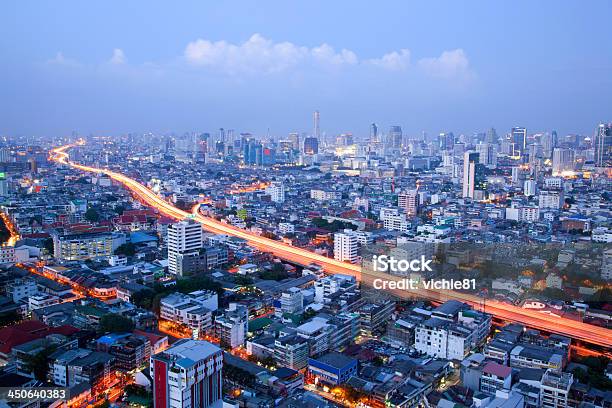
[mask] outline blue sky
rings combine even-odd
[[[465,134],[495,126],[501,134],[514,125],[527,126],[530,131],[557,130],[561,133],[591,133],[600,120],[612,121],[612,35],[606,18],[612,13],[610,1],[399,1],[178,1],[14,1],[0,3],[0,79],[0,134],[60,136],[75,130],[84,134],[114,134],[145,131],[163,132],[212,131],[221,127],[262,134],[283,135],[291,131],[311,131],[312,110],[321,111],[321,129],[331,134],[347,131],[363,136],[373,121],[383,130],[398,123],[408,134],[435,133],[446,129]]]

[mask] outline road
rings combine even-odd
[[[179,220],[189,217],[200,223],[204,229],[214,233],[226,234],[244,239],[252,246],[260,250],[272,253],[282,259],[306,265],[314,262],[320,265],[330,274],[347,274],[355,276],[366,284],[371,284],[371,280],[378,278],[386,280],[401,280],[401,278],[375,271],[362,272],[361,266],[342,262],[314,253],[308,250],[263,237],[202,215],[196,211],[192,213],[182,210],[169,203],[142,184],[120,173],[108,169],[86,166],[70,161],[67,150],[81,143],[60,146],[51,151],[51,159],[60,164],[64,164],[85,172],[102,173],[122,184],[146,204],[156,209],[162,214]],[[473,295],[447,290],[434,290],[419,289],[411,291],[389,291],[403,298],[418,297],[434,301],[459,300],[504,320],[523,324],[529,327],[566,336],[609,349],[612,348],[612,330],[587,324],[562,317],[555,317],[494,300],[487,300],[483,307],[481,298]]]

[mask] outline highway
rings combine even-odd
[[[367,285],[375,278],[400,281],[402,278],[378,272],[368,271],[363,274],[361,266],[342,262],[284,243],[266,238],[202,215],[196,209],[191,213],[180,209],[169,203],[142,184],[120,173],[108,169],[86,166],[70,161],[67,150],[82,143],[77,143],[54,148],[50,153],[50,158],[60,164],[64,164],[85,172],[102,173],[122,184],[147,205],[157,209],[160,213],[178,220],[189,217],[200,223],[207,231],[234,236],[247,240],[250,245],[263,251],[272,253],[280,258],[305,265],[313,262],[322,266],[330,274],[347,274],[355,276]],[[420,289],[409,291],[389,291],[403,298],[418,297],[434,301],[459,300],[504,320],[523,324],[529,327],[566,336],[609,349],[612,348],[612,330],[587,324],[562,317],[555,317],[502,302],[487,299],[483,307],[481,298],[473,295],[447,290],[442,291]]]

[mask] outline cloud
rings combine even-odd
[[[46,63],[50,65],[55,65],[70,66],[74,67],[82,65],[77,61],[73,59],[65,57],[62,52],[57,52],[54,58],[47,60]]]
[[[435,77],[448,79],[453,78],[470,76],[471,72],[469,66],[469,61],[463,49],[457,49],[449,51],[444,51],[439,57],[429,58],[424,58],[418,61],[418,66],[429,75]]]
[[[116,47],[113,51],[112,57],[110,58],[109,63],[115,65],[120,65],[125,63],[126,61],[125,53],[121,49],[117,48]]]
[[[258,72],[271,73],[280,72],[302,64],[313,64],[335,66],[356,64],[358,60],[355,53],[346,49],[336,52],[333,47],[326,44],[311,48],[294,44],[290,42],[274,42],[258,34],[253,34],[248,40],[240,44],[234,44],[224,41],[212,42],[208,40],[200,39],[189,43],[185,48],[184,56],[187,61],[195,65],[220,69],[229,73],[248,72]]]
[[[379,58],[370,59],[365,62],[384,69],[395,71],[399,71],[406,70],[410,65],[410,60],[411,54],[410,50],[406,49],[401,49],[401,50],[388,53]]]

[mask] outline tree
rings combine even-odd
[[[128,318],[118,314],[111,314],[113,313],[102,316],[100,320],[100,331],[105,332],[118,333],[127,332],[131,332],[134,328],[134,324],[132,320]]]
[[[26,357],[26,367],[29,372],[33,373],[35,379],[42,381],[47,381],[47,378],[49,370],[49,356],[57,349],[57,345],[51,345],[46,347],[42,350],[34,355]]]
[[[136,252],[136,247],[133,243],[129,242],[119,246],[115,251],[114,253],[117,255],[125,255],[126,257],[130,256],[134,256]]]
[[[95,222],[99,221],[100,217],[100,216],[95,208],[91,207],[89,208],[88,208],[84,215],[87,220],[91,222]]]

